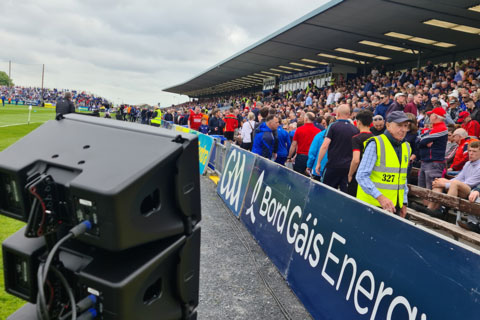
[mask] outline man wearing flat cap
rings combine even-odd
[[[382,134],[371,138],[365,142],[365,150],[356,175],[358,183],[357,198],[378,207],[380,207],[392,213],[405,217],[406,216],[408,187],[407,186],[407,170],[411,153],[411,148],[408,142],[404,141],[405,136],[409,130],[409,124],[410,120],[403,111],[393,111],[387,117],[387,130]]]

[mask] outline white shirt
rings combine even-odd
[[[255,127],[255,121],[251,120],[249,120],[244,123],[241,130],[241,135],[243,143],[251,143],[251,133]]]

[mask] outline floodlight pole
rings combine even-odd
[[[11,79],[11,60],[9,60],[9,74],[8,74],[10,81]],[[10,87],[10,83],[9,81],[9,85]]]

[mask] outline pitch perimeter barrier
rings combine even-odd
[[[207,135],[201,133],[197,131],[189,129],[188,127],[180,126],[176,125],[171,122],[162,120],[161,123],[161,127],[168,129],[198,135],[199,153],[199,166],[200,174],[205,174],[207,168],[212,154],[212,150],[215,142],[213,138]]]
[[[296,294],[315,319],[365,319],[407,320],[448,319],[478,320],[480,307],[480,252],[451,240],[434,232],[376,208],[268,160],[233,146],[228,153],[223,173],[217,188],[218,194],[230,209],[243,223],[273,262]]]

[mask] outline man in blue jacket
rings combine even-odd
[[[385,120],[386,118],[386,113],[391,103],[389,95],[387,92],[384,92],[380,94],[380,98],[381,102],[375,109],[374,116],[379,115],[381,115]]]
[[[275,141],[274,133],[277,129],[279,125],[279,120],[277,116],[269,114],[266,118],[265,122],[262,122],[260,126],[255,130],[254,142],[253,143],[252,152],[268,159],[271,159],[274,151],[274,147]]]
[[[289,134],[287,131],[282,128],[282,126],[278,126],[277,130],[278,138],[278,147],[277,156],[274,162],[284,165],[287,159],[288,154],[291,144]]]
[[[316,135],[312,142],[310,146],[307,163],[307,168],[306,170],[308,174],[313,176],[314,180],[321,181],[321,177],[323,176],[323,172],[327,162],[328,162],[328,150],[325,154],[321,162],[321,169],[319,173],[315,170],[317,163],[318,155],[320,148],[323,143],[325,136],[328,131],[328,127],[327,129],[322,131]]]

